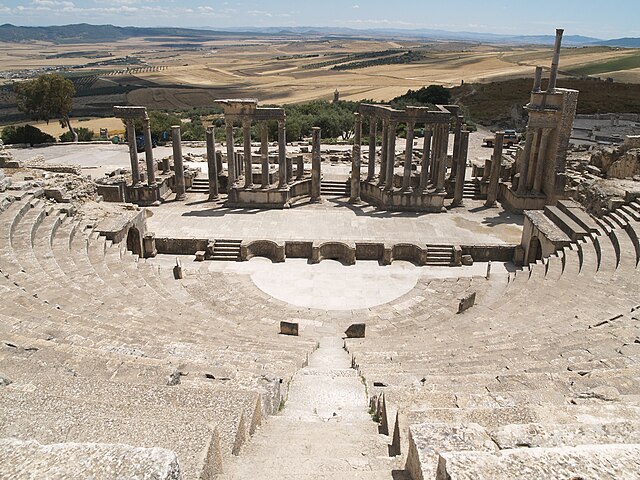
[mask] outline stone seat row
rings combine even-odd
[[[442,322],[426,323],[416,330],[397,336],[392,350],[384,339],[371,338],[346,341],[355,365],[366,380],[381,419],[393,437],[399,451],[406,453],[406,442],[412,424],[443,422],[458,428],[473,422],[490,427],[505,404],[515,413],[505,419],[502,426],[553,422],[552,411],[571,410],[575,422],[580,421],[584,402],[600,404],[592,409],[594,423],[606,423],[622,418],[637,423],[640,386],[636,380],[640,359],[636,307],[640,305],[640,278],[637,263],[640,253],[636,239],[638,229],[631,214],[622,222],[604,218],[596,230],[581,240],[513,275],[502,295]],[[441,454],[431,455],[429,474],[422,477],[418,472],[427,460],[414,460],[429,448],[414,438],[407,465],[415,478],[434,478]],[[532,402],[539,404],[538,417],[523,413]],[[486,403],[481,417],[471,413],[482,397]],[[638,440],[628,436],[613,442],[633,443]],[[597,443],[611,443],[604,436]],[[606,414],[603,404],[615,413]]]
[[[64,285],[64,289],[59,288],[60,279],[56,277],[56,282],[48,284],[42,281],[42,277],[31,273],[44,273],[34,258],[33,249],[25,247],[16,255],[14,255],[13,262],[14,269],[21,267],[17,262],[22,261],[24,264],[26,258],[29,262],[29,273],[23,268],[24,271],[9,275],[12,280],[17,275],[20,281],[24,280],[30,288],[31,291],[39,298],[47,294],[51,295],[61,291],[59,297],[53,295],[49,301],[49,304],[53,303],[52,300],[59,300],[64,303],[66,297],[70,297],[78,303],[78,299],[90,304],[89,306],[83,305],[77,305],[67,299],[66,307],[73,313],[85,313],[90,306],[92,309],[104,305],[104,299],[98,295],[104,296],[105,287],[101,287],[92,291],[90,288],[92,282],[102,280],[99,276],[93,275],[89,278],[90,273],[84,272],[80,274],[74,271],[70,272],[68,282]],[[149,294],[153,294],[153,290],[149,289],[145,279],[139,279],[133,280],[127,279],[128,283],[126,285],[130,287],[132,283],[137,283],[139,289],[145,289]],[[59,264],[63,264],[63,260],[78,259],[83,259],[82,252],[75,251],[75,255],[70,255],[67,250],[67,255],[61,259],[57,257]],[[116,270],[119,265],[115,262],[116,258],[111,258],[112,262],[102,262],[106,263],[114,268],[113,275],[107,280],[112,280],[117,275],[122,278],[122,273]],[[145,297],[140,295],[140,300],[136,302],[132,302],[131,306],[132,310],[138,307],[139,315],[146,315],[146,310],[139,308],[140,304],[145,301]],[[72,280],[76,278],[82,283],[82,288],[74,284]],[[118,284],[119,282],[108,281],[109,285],[113,286]],[[110,251],[112,256],[119,251],[115,249]],[[127,292],[121,290],[113,293],[123,294]],[[17,243],[24,239],[17,238],[13,237]],[[163,315],[162,310],[157,315]],[[129,255],[128,259],[133,260]],[[88,291],[91,295],[86,295]],[[3,268],[3,273],[6,269],[7,268]],[[91,311],[95,314],[95,310]]]
[[[4,387],[0,387],[0,435],[37,440],[42,443],[71,442],[102,442],[166,448],[176,451],[183,478],[212,478],[221,471],[223,459],[236,453],[266,415],[276,412],[284,394],[284,387],[295,370],[304,364],[315,344],[302,339],[255,336],[237,327],[237,323],[209,313],[201,304],[193,310],[195,319],[167,314],[177,306],[187,311],[195,305],[188,294],[175,295],[153,269],[141,268],[120,245],[112,245],[91,235],[93,220],[74,220],[36,196],[18,200],[0,216],[0,288],[3,300],[0,312],[0,369]]]

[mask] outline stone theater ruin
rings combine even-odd
[[[206,143],[195,146],[181,140],[181,125],[172,127],[171,156],[155,159],[147,111],[143,106],[114,106],[114,114],[126,123],[130,170],[94,183],[68,165],[17,161],[9,149],[0,151],[0,329],[0,478],[298,479],[640,479],[640,193],[630,191],[599,216],[588,214],[575,199],[567,154],[579,92],[556,87],[563,30],[558,30],[546,91],[540,66],[535,71],[525,137],[518,148],[508,149],[497,131],[492,158],[481,163],[471,156],[470,133],[459,105],[396,108],[363,102],[353,116],[353,144],[341,151],[343,162],[330,160],[332,146],[322,144],[322,130],[316,126],[309,142],[288,143],[286,109],[260,106],[254,98],[220,99],[225,141],[216,145],[213,125],[206,130]],[[144,137],[144,163],[138,158],[138,134]],[[200,166],[191,160],[195,148],[205,152]],[[637,139],[629,138],[625,152],[635,151]],[[241,142],[234,144],[236,129],[241,127]]]

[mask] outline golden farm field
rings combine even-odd
[[[484,83],[532,76],[534,67],[541,64],[547,70],[551,60],[551,48],[546,46],[521,47],[413,40],[381,40],[363,38],[283,37],[223,36],[214,40],[195,41],[191,39],[141,38],[106,43],[61,45],[42,42],[28,45],[0,43],[0,63],[6,72],[45,67],[67,67],[77,86],[80,115],[108,115],[108,101],[118,98],[155,109],[186,109],[212,106],[215,99],[227,97],[254,97],[265,103],[295,103],[318,99],[332,99],[337,88],[341,99],[384,101],[429,84],[440,84],[450,87],[466,83]],[[638,50],[626,50],[603,47],[563,48],[560,74],[591,65],[621,65],[615,59],[638,54]],[[598,73],[602,77],[611,77],[618,81],[640,83],[640,70],[630,63],[627,70]]]

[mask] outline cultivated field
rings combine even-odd
[[[362,38],[289,37],[267,36],[242,37],[230,36],[213,39],[148,38],[97,44],[0,44],[0,63],[4,73],[64,66],[73,68],[66,73],[74,78],[78,92],[76,115],[107,114],[111,105],[126,102],[162,109],[185,109],[211,106],[214,99],[226,97],[257,97],[264,103],[297,103],[319,98],[330,99],[337,88],[342,99],[383,101],[429,84],[456,85],[532,76],[534,65],[550,66],[551,47],[517,47],[403,39],[394,41]],[[566,74],[592,75],[640,84],[640,51],[595,47],[563,49],[561,71]],[[5,99],[7,109],[11,99]],[[0,111],[0,115],[11,111]]]

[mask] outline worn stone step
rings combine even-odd
[[[593,478],[615,480],[622,478],[635,478],[640,470],[640,445],[590,445],[588,446],[545,448],[536,448],[504,450],[496,454],[481,452],[444,452],[440,454],[437,477],[455,480],[472,478],[480,480],[504,480],[518,478],[526,471],[528,477],[542,480],[564,478]]]

